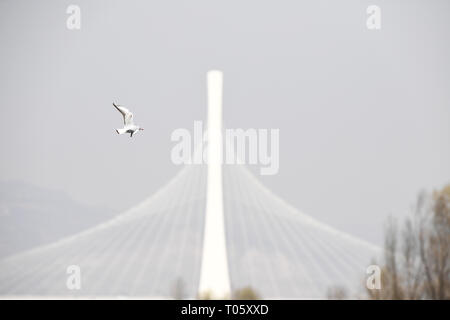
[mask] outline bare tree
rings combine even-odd
[[[432,299],[450,299],[449,291],[450,279],[449,281],[450,256],[450,185],[438,192],[434,192],[431,208],[432,214],[422,216],[421,219],[419,234],[419,245],[421,261],[424,267],[426,279],[426,296]]]
[[[248,286],[237,290],[233,293],[233,299],[236,300],[257,300],[261,299],[259,295],[255,290]]]
[[[397,223],[394,218],[390,217],[387,224],[385,236],[385,242],[384,246],[386,269],[388,271],[385,275],[387,282],[388,289],[390,293],[390,299],[398,300],[402,298],[403,294],[400,283],[401,279],[399,278],[398,261],[398,257],[397,253],[398,247],[398,232]]]
[[[420,290],[421,279],[423,272],[423,266],[420,262],[418,252],[418,242],[415,236],[417,234],[414,222],[410,217],[405,221],[405,225],[402,234],[402,248],[403,262],[402,267],[403,273],[404,299],[408,299],[412,300],[420,298],[419,294]]]
[[[432,196],[428,196],[424,193],[419,194],[416,205],[413,210],[413,217],[405,220],[399,243],[397,225],[395,220],[390,217],[386,227],[384,253],[384,263],[382,269],[382,290],[367,290],[370,299],[450,299],[450,184],[440,191],[436,191]]]
[[[213,300],[213,295],[211,291],[204,291],[206,292],[199,293],[197,297],[198,300]]]
[[[332,300],[343,300],[348,299],[348,296],[347,291],[344,287],[340,286],[334,286],[327,289],[327,299]]]

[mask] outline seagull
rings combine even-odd
[[[113,101],[113,106],[122,114],[124,121],[124,127],[121,129],[116,129],[116,133],[121,134],[130,133],[130,137],[131,137],[137,132],[144,129],[139,126],[134,124],[133,119],[133,114],[126,108],[119,105],[116,105]]]

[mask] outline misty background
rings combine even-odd
[[[177,128],[193,129],[193,120],[206,120],[206,72],[212,68],[224,71],[224,120],[226,128],[280,128],[280,170],[276,176],[257,176],[271,190],[308,215],[375,244],[381,245],[383,224],[388,215],[402,217],[408,213],[419,191],[437,189],[450,182],[450,26],[448,1],[190,1],[5,1],[0,2],[0,92],[3,120],[0,129],[1,164],[0,213],[3,247],[9,248],[7,240],[20,230],[23,241],[49,224],[75,223],[78,229],[100,222],[142,201],[161,187],[181,169],[170,161],[170,152],[175,143],[170,141],[170,134]],[[146,129],[134,137],[118,136],[113,129],[123,126],[121,115],[110,105],[113,100],[133,110],[136,123]],[[373,3],[381,7],[382,30],[372,31],[366,28],[366,7]],[[81,30],[68,31],[66,9],[71,3],[81,7]],[[12,229],[9,237],[5,230],[14,223],[23,227]],[[55,239],[64,232],[52,234]],[[260,167],[252,167],[256,175]],[[59,207],[50,207],[58,201]]]

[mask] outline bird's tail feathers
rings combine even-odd
[[[116,129],[116,131],[118,134],[122,134],[126,133],[126,130],[124,129]]]

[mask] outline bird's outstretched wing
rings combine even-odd
[[[133,124],[133,116],[132,112],[127,109],[127,108],[117,105],[113,102],[113,106],[123,115],[124,121],[124,125],[129,125]]]

